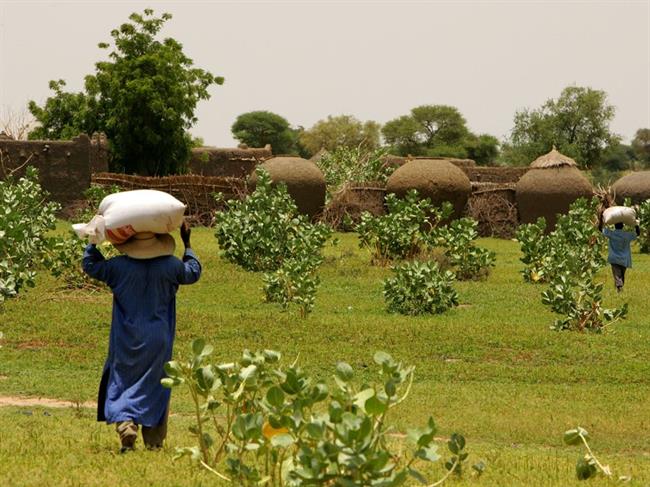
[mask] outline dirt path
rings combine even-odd
[[[65,401],[57,399],[38,397],[4,396],[0,396],[0,407],[6,406],[29,407],[40,407],[63,408],[73,407],[96,408],[97,404],[91,401],[80,403],[69,401]]]

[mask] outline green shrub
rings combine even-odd
[[[454,306],[458,306],[458,296],[452,285],[455,275],[449,271],[441,272],[436,262],[426,262],[422,263],[417,261],[403,264],[393,268],[394,276],[384,281],[384,295],[389,311],[407,315],[417,315],[427,313],[435,314],[442,313]]]
[[[443,248],[445,255],[453,267],[457,280],[463,280],[478,279],[487,277],[490,267],[494,267],[496,258],[495,253],[483,248],[475,246],[474,242],[478,237],[476,220],[469,218],[461,218],[437,229],[434,241],[437,245]]]
[[[320,281],[316,272],[323,260],[322,256],[319,254],[301,255],[285,259],[281,267],[277,270],[265,273],[263,277],[265,298],[269,302],[280,303],[285,311],[292,304],[298,305],[301,317],[305,317],[314,307],[316,291]]]
[[[548,289],[542,293],[542,300],[543,304],[550,306],[552,311],[564,316],[556,321],[550,328],[557,331],[567,330],[586,331],[600,333],[620,319],[625,319],[628,311],[627,302],[617,309],[603,309],[602,304],[602,296],[603,284],[595,282],[595,277],[593,273],[586,272],[577,278],[568,274],[557,276],[552,280]]]
[[[7,298],[13,297],[24,287],[33,287],[37,267],[41,264],[48,245],[47,232],[55,227],[55,214],[59,207],[56,203],[46,202],[46,194],[38,182],[38,174],[35,168],[28,167],[25,176],[17,180],[10,176],[5,182],[0,180],[0,305]]]
[[[451,204],[446,201],[441,208],[434,207],[429,199],[420,199],[416,190],[410,190],[404,199],[400,199],[394,193],[386,196],[387,215],[375,216],[365,212],[355,230],[359,233],[360,247],[368,247],[372,251],[373,262],[384,264],[389,261],[411,258],[421,252],[428,247],[431,240],[431,233],[433,229],[452,214],[453,208]]]
[[[230,200],[226,210],[217,213],[216,218],[215,235],[221,249],[221,255],[227,260],[249,271],[274,271],[280,269],[286,259],[299,254],[319,253],[327,240],[331,235],[331,229],[324,225],[310,223],[306,216],[299,214],[296,206],[283,184],[273,188],[270,176],[266,171],[258,169],[257,174],[256,190],[244,200]]]
[[[341,146],[332,152],[325,153],[317,163],[324,175],[329,191],[333,192],[347,183],[361,183],[373,181],[385,182],[392,173],[395,168],[385,163],[384,159],[387,154],[385,149],[369,150],[360,146],[354,148]]]
[[[414,368],[402,365],[383,352],[377,352],[373,358],[379,369],[379,382],[355,381],[355,370],[348,363],[338,362],[335,371],[335,388],[316,380],[296,365],[280,366],[280,353],[268,350],[254,353],[245,350],[239,361],[214,365],[207,362],[213,348],[200,338],[192,343],[192,355],[187,360],[167,362],[166,369],[168,377],[161,381],[165,387],[188,387],[195,406],[194,424],[189,428],[197,440],[195,446],[177,449],[176,458],[186,456],[224,481],[240,486],[280,486],[335,485],[357,487],[373,485],[394,486],[403,484],[409,476],[428,484],[418,467],[441,459],[434,439],[436,428],[433,418],[422,428],[408,430],[409,446],[390,440],[386,435],[391,428],[389,412],[398,407],[408,395],[413,381]],[[446,444],[451,456],[445,465],[447,472],[436,486],[454,474],[460,475],[468,457],[464,437],[454,433]],[[473,467],[480,473],[483,464]]]
[[[521,225],[517,232],[517,239],[520,243],[523,255],[521,260],[526,266],[521,272],[527,282],[549,282],[562,275],[569,274],[573,276],[579,276],[585,273],[594,274],[604,265],[605,240],[601,238],[597,225],[597,213],[600,202],[596,197],[591,200],[580,198],[572,204],[567,214],[559,216],[554,230],[546,235],[546,221],[541,217],[536,223]]]

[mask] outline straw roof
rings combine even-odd
[[[577,167],[577,163],[571,158],[562,154],[553,146],[553,149],[548,153],[539,157],[529,165],[532,168],[547,168],[570,167]]]

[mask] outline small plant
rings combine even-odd
[[[272,186],[271,178],[266,171],[258,169],[257,174],[258,178],[255,191],[243,201],[235,200],[229,201],[227,210],[218,212],[216,216],[216,235],[223,258],[250,271],[274,271],[280,269],[286,259],[296,255],[296,249],[306,249],[299,254],[320,253],[322,248],[331,235],[331,229],[324,225],[310,223],[306,216],[299,214],[296,206],[284,185]]]
[[[186,456],[224,481],[239,486],[278,486],[336,485],[358,487],[373,485],[396,486],[404,483],[409,476],[425,484],[429,483],[417,466],[438,461],[441,457],[434,439],[437,427],[431,418],[424,427],[407,431],[410,444],[406,449],[401,441],[390,437],[389,413],[399,406],[409,394],[415,368],[404,366],[384,352],[377,352],[373,358],[379,369],[380,381],[356,385],[354,368],[342,361],[336,365],[333,389],[321,381],[316,381],[295,364],[280,366],[280,354],[274,351],[244,352],[239,361],[215,365],[206,363],[213,350],[202,338],[193,342],[189,360],[167,362],[166,367],[168,377],[161,381],[167,387],[187,386],[194,404],[195,418],[190,430],[196,438],[197,445],[178,449],[175,459]],[[447,474],[433,485],[440,485],[452,475],[460,475],[468,457],[464,437],[454,433],[446,444],[451,456],[445,464]],[[484,469],[483,463],[473,467],[478,473]]]
[[[547,281],[546,270],[548,267],[550,239],[545,236],[546,222],[545,218],[541,217],[534,223],[519,225],[516,235],[516,239],[520,244],[523,255],[521,261],[526,265],[521,272],[525,281],[534,283]]]
[[[483,248],[475,246],[474,242],[478,237],[477,227],[478,223],[470,218],[461,218],[437,229],[434,241],[445,250],[445,255],[453,266],[457,280],[469,280],[487,277],[490,267],[494,267],[496,258],[495,253]]]
[[[320,280],[316,272],[323,259],[320,254],[303,255],[305,254],[284,260],[279,270],[265,273],[263,277],[265,297],[266,301],[280,303],[285,311],[292,303],[298,306],[301,317],[305,317],[313,310],[316,292]]]
[[[371,250],[374,262],[384,264],[390,261],[411,258],[415,256],[428,246],[431,239],[430,235],[433,229],[452,214],[453,208],[451,204],[446,201],[441,208],[434,207],[429,199],[420,199],[416,190],[410,190],[403,200],[392,194],[387,195],[385,202],[389,213],[383,216],[373,216],[369,213],[364,213],[356,230],[359,234],[360,247],[366,247]]]
[[[608,477],[613,476],[609,465],[604,465],[596,458],[587,441],[588,433],[583,427],[578,427],[566,431],[563,436],[563,440],[566,445],[574,446],[583,444],[587,451],[585,455],[579,458],[576,464],[576,475],[579,480],[586,480],[596,476],[599,472]]]
[[[4,181],[0,181],[0,251],[0,305],[5,299],[16,296],[23,287],[34,287],[37,266],[41,264],[48,245],[46,233],[55,227],[55,214],[59,207],[56,203],[46,202],[46,194],[38,182],[38,171],[32,167],[28,167],[25,176],[17,180],[10,176]]]
[[[586,331],[600,333],[607,327],[622,319],[626,318],[628,311],[627,303],[616,309],[603,309],[602,304],[602,296],[603,284],[595,282],[593,273],[584,273],[578,278],[573,278],[569,275],[561,275],[554,278],[547,290],[542,293],[542,303],[549,306],[554,312],[564,316],[560,319],[557,319],[550,328],[557,331],[567,330]]]
[[[433,262],[422,263],[415,261],[394,268],[394,277],[384,280],[384,296],[387,303],[388,311],[409,315],[417,315],[427,313],[435,314],[442,313],[454,306],[458,306],[458,296],[452,285],[455,275],[449,271],[441,272],[437,263]]]

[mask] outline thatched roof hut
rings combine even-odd
[[[553,147],[550,152],[538,158],[530,164],[531,169],[521,177],[516,186],[516,199],[521,223],[533,223],[540,217],[545,217],[547,224],[547,230],[552,230],[555,226],[558,214],[566,213],[573,202],[580,197],[590,197],[594,194],[591,184],[578,168],[576,162],[568,156],[562,154]]]
[[[286,184],[288,192],[294,200],[300,212],[313,218],[321,213],[325,204],[326,184],[323,173],[314,162],[299,157],[289,156],[276,156],[267,160],[259,166],[268,172],[274,184],[282,182]],[[250,184],[253,189],[257,178],[254,172],[250,179]]]
[[[461,216],[471,192],[471,185],[469,179],[462,170],[452,163],[445,159],[414,159],[407,162],[393,173],[388,180],[386,187],[387,193],[394,193],[399,197],[403,197],[410,189],[416,189],[423,198],[428,198],[436,205],[440,205],[445,201],[449,201],[454,207],[454,217],[457,218]]]
[[[539,157],[528,166],[531,168],[546,169],[550,168],[569,167],[576,167],[578,166],[575,160],[563,154],[556,150],[555,145],[550,152]]]
[[[616,181],[612,187],[617,203],[622,205],[626,198],[630,198],[632,200],[632,204],[639,204],[650,198],[650,171],[641,171],[628,174]]]

